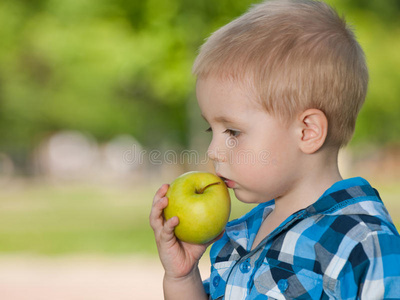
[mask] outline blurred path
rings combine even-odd
[[[0,256],[0,299],[5,300],[107,300],[113,299],[118,300],[156,300],[163,299],[162,292],[162,286],[163,270],[157,258],[123,257],[66,257],[56,258],[16,256]],[[201,263],[201,272],[207,275],[208,269],[207,263]]]

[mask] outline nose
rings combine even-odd
[[[214,162],[217,163],[222,162],[226,162],[227,158],[227,154],[224,148],[220,146],[220,144],[217,139],[213,137],[213,138],[208,148],[207,153],[208,157]]]

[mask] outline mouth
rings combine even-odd
[[[227,178],[222,176],[221,174],[217,174],[217,176],[221,178],[224,182],[228,188],[234,188],[236,184],[235,182]]]

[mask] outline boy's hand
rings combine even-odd
[[[164,184],[160,188],[155,195],[150,215],[150,224],[153,229],[160,259],[165,270],[165,277],[175,280],[184,279],[192,273],[196,272],[198,262],[206,249],[212,242],[202,245],[196,245],[183,242],[177,239],[174,233],[174,229],[179,223],[178,217],[174,217],[166,221],[163,216],[163,209],[167,207],[168,203],[168,200],[165,195],[170,185]]]

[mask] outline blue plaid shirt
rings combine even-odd
[[[376,190],[371,187],[367,181],[361,178],[353,178],[338,182],[329,189],[312,205],[292,215],[269,235],[251,252],[251,247],[261,223],[274,208],[274,200],[261,204],[239,219],[229,222],[224,236],[213,245],[210,252],[211,262],[211,277],[204,282],[204,286],[211,299],[379,299],[400,299],[400,237]]]

